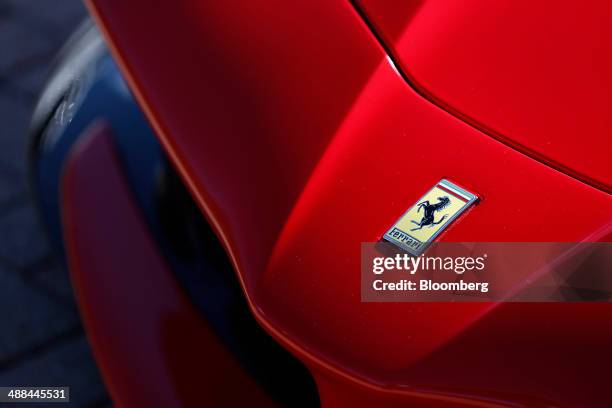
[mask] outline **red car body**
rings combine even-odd
[[[254,317],[272,336],[310,368],[323,406],[606,406],[612,404],[609,369],[612,364],[612,303],[362,303],[360,299],[360,243],[377,241],[412,202],[443,177],[450,177],[478,194],[481,200],[439,237],[439,241],[544,242],[610,241],[612,234],[611,98],[612,92],[612,8],[607,4],[521,4],[517,2],[337,1],[168,2],[95,0],[88,3],[125,75],[167,152],[229,255]],[[106,381],[117,404],[129,406],[171,405],[179,402],[196,404],[205,396],[210,402],[261,405],[273,404],[238,368],[185,298],[152,245],[114,168],[117,164],[101,125],[75,150],[65,171],[62,198],[64,226],[71,268],[85,324]],[[92,176],[101,181],[96,192],[83,187]],[[102,201],[106,202],[104,216],[95,211]]]

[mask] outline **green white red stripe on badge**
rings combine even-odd
[[[469,202],[476,199],[478,197],[473,194],[461,188],[456,185],[445,179],[442,179],[437,185],[437,187],[446,192],[453,195],[453,196],[466,202]]]

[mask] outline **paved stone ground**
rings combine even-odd
[[[111,405],[92,357],[75,305],[67,271],[54,260],[29,196],[27,182],[26,129],[33,103],[46,77],[52,57],[87,13],[79,0],[0,0],[0,386],[17,385],[46,386],[71,386],[71,406],[107,406]]]

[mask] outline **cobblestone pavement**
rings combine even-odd
[[[19,385],[44,386],[71,386],[71,406],[107,406],[111,405],[92,357],[75,305],[67,271],[54,260],[30,198],[27,184],[26,129],[33,103],[46,78],[51,60],[65,40],[85,16],[85,9],[79,0],[0,0],[0,386]]]

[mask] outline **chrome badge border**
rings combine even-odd
[[[450,226],[454,221],[458,217],[479,200],[478,196],[444,178],[433,186],[402,214],[385,233],[383,237],[384,240],[396,246],[414,256],[418,256],[422,254],[440,234]],[[433,234],[427,241],[423,242],[413,237],[408,233],[402,230],[397,229],[415,241],[421,243],[420,249],[415,249],[408,246],[394,238],[390,234],[404,217],[429,194],[438,186],[448,190],[456,195],[462,196],[467,201],[464,206],[449,218],[438,231]]]

